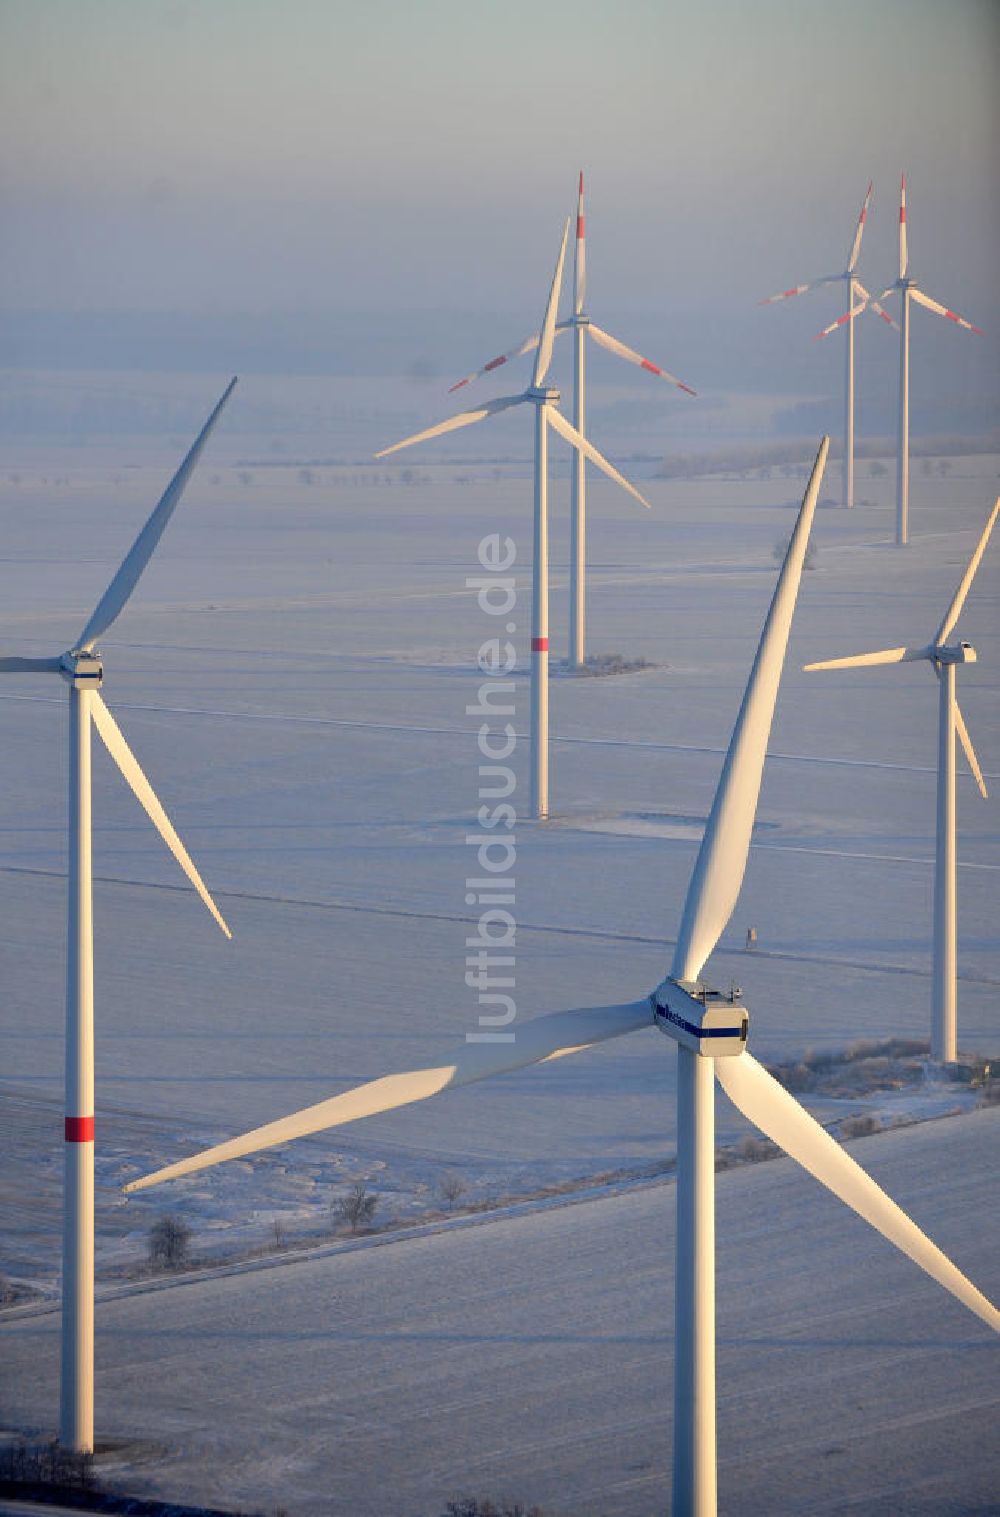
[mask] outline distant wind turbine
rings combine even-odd
[[[426,1099],[442,1091],[539,1062],[571,1055],[602,1041],[655,1026],[678,1043],[677,1178],[673,1512],[676,1517],[714,1517],[716,1508],[714,1148],[714,1074],[737,1109],[839,1198],[996,1331],[1000,1331],[1000,1313],[784,1088],[746,1050],[748,1018],[735,990],[724,995],[702,982],[701,972],[733,913],[744,875],[779,682],[809,534],[829,445],[823,438],[763,630],[686,897],[671,972],[651,994],[633,1002],[554,1013],[519,1026],[514,1043],[465,1045],[442,1062],[376,1079],[125,1185],[131,1192],[306,1135]]]
[[[226,937],[231,933],[99,692],[103,676],[103,660],[95,645],[123,610],[160,539],[204,447],[237,381],[233,378],[168,487],[127,554],[77,641],[63,655],[48,658],[0,657],[0,673],[56,673],[68,683],[70,704],[68,936],[65,1068],[65,1179],[64,1184],[60,1443],[81,1453],[93,1450],[94,1294],[94,1017],[93,976],[91,722],[134,794]]]
[[[532,403],[536,407],[534,470],[534,529],[531,662],[531,814],[542,820],[549,815],[548,751],[549,599],[548,574],[548,430],[549,426],[648,509],[648,502],[558,410],[559,390],[545,384],[553,350],[557,309],[569,230],[567,218],[540,335],[531,341],[537,350],[531,387],[519,394],[485,401],[480,407],[464,411],[376,453],[379,459],[409,446],[483,420],[519,404]]]
[[[976,650],[966,642],[949,643],[1000,510],[1000,498],[994,506],[964,574],[935,635],[926,647],[899,647],[804,665],[807,671],[868,667],[914,661],[929,661],[939,681],[939,713],[934,910],[933,989],[931,1020],[931,1047],[934,1058],[943,1062],[954,1062],[957,1055],[957,926],[955,738],[959,738],[983,799],[988,795],[983,775],[956,697],[956,666],[976,662]]]
[[[642,356],[596,325],[584,311],[586,287],[586,258],[584,196],[584,175],[580,171],[576,223],[574,285],[574,308],[572,318],[556,323],[556,331],[573,330],[574,337],[573,425],[582,436],[586,431],[586,383],[585,338],[587,334],[601,347],[674,385],[693,397],[696,392],[674,376]],[[586,457],[580,449],[573,454],[571,480],[571,502],[569,663],[572,668],[582,668],[586,661]],[[540,335],[537,331],[509,352],[495,358],[478,370],[452,385],[449,394],[537,347]]]
[[[897,462],[897,505],[896,546],[908,545],[909,474],[909,345],[910,305],[912,301],[970,331],[982,335],[981,329],[927,295],[918,288],[916,280],[908,275],[907,215],[906,207],[906,174],[901,179],[899,222],[899,278],[880,294],[880,301],[897,292],[901,295],[900,360],[898,395]],[[884,315],[877,303],[861,289],[862,300],[851,314],[856,318],[870,303],[877,313]]]
[[[845,382],[843,464],[842,469],[842,505],[850,509],[854,504],[855,359],[854,316],[864,309],[864,305],[854,306],[857,297],[871,304],[873,310],[893,326],[892,320],[872,298],[855,274],[873,189],[870,181],[859,215],[853,243],[844,272],[822,277],[780,292],[758,303],[764,305],[779,302],[826,285],[842,283],[845,287],[846,312],[819,335],[824,336],[847,323]]]

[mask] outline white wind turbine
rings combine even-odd
[[[557,409],[560,391],[544,383],[551,361],[556,325],[556,317],[569,229],[567,218],[540,335],[531,341],[537,348],[532,384],[520,394],[485,401],[480,407],[464,411],[376,453],[379,459],[406,447],[475,423],[524,402],[535,405],[533,577],[532,581],[531,688],[531,814],[536,818],[548,817],[548,753],[549,590],[548,583],[548,430],[550,426],[648,509],[648,502]]]
[[[586,287],[586,258],[583,171],[579,177],[575,251],[573,317],[556,324],[556,332],[571,329],[574,335],[573,425],[582,436],[586,429],[586,383],[585,338],[588,333],[599,346],[665,380],[694,397],[696,392],[677,378],[628,347],[595,324],[584,310]],[[571,479],[569,664],[576,669],[585,665],[586,564],[586,470],[584,454],[578,449],[573,457]],[[541,337],[537,331],[511,351],[493,359],[481,368],[451,386],[451,393],[509,361],[535,349]]]
[[[860,282],[855,273],[873,188],[870,182],[863,202],[846,268],[842,273],[830,275],[791,288],[760,301],[761,305],[776,303],[826,285],[843,283],[845,287],[846,312],[819,335],[824,336],[847,323],[847,337],[845,373],[844,432],[842,478],[842,505],[850,509],[854,502],[854,453],[855,359],[854,317],[864,309],[864,304],[855,306],[856,296],[870,304],[875,312],[891,325],[895,324]]]
[[[976,650],[963,640],[949,645],[948,640],[956,624],[1000,510],[1000,498],[994,506],[964,574],[935,635],[927,646],[915,648],[901,647],[808,664],[806,671],[852,668],[916,661],[929,661],[939,681],[939,711],[934,908],[933,986],[931,1018],[931,1048],[934,1059],[953,1063],[957,1054],[957,922],[956,777],[955,738],[959,738],[982,797],[988,797],[983,775],[956,697],[956,666],[976,661]]]
[[[883,291],[878,300],[897,292],[901,295],[900,358],[898,394],[896,543],[899,547],[908,544],[909,458],[909,343],[910,305],[912,301],[966,329],[981,335],[981,329],[930,297],[917,287],[917,283],[908,273],[907,219],[906,206],[906,174],[901,179],[899,222],[899,275],[897,280]],[[852,314],[857,317],[869,302],[878,310],[877,303],[862,293],[862,302]]]
[[[0,657],[0,673],[56,673],[68,683],[70,708],[68,926],[65,1068],[65,1175],[64,1182],[60,1441],[65,1448],[86,1452],[93,1449],[94,1300],[94,1014],[93,981],[91,722],[166,845],[227,937],[232,935],[99,692],[104,666],[95,644],[120,615],[158,543],[211,432],[237,381],[233,378],[168,487],[136,539],[76,642],[62,655],[50,658]]]
[[[125,1186],[130,1192],[300,1137],[431,1097],[441,1091],[536,1063],[575,1053],[599,1042],[655,1025],[678,1043],[677,1187],[673,1513],[678,1517],[712,1517],[716,1509],[714,1157],[714,1071],[728,1096],[745,1117],[991,1327],[1000,1332],[1000,1314],[818,1123],[746,1050],[748,1015],[733,991],[725,996],[702,982],[701,971],[731,917],[743,880],[780,675],[806,547],[828,449],[823,439],[760,640],[686,898],[671,972],[652,994],[630,1003],[558,1012],[522,1025],[513,1043],[465,1045],[443,1062],[382,1077],[164,1168]]]

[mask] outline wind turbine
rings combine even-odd
[[[227,937],[230,931],[102,697],[103,660],[95,645],[123,610],[160,539],[211,432],[237,381],[233,378],[107,588],[80,636],[67,652],[52,658],[0,657],[0,673],[55,673],[70,686],[68,930],[65,1066],[65,1124],[60,1441],[64,1447],[87,1453],[93,1449],[94,1288],[94,1019],[93,980],[91,723],[166,845]]]
[[[908,273],[907,217],[906,212],[906,177],[903,173],[901,180],[899,223],[899,275],[897,280],[883,291],[878,300],[897,292],[901,295],[900,360],[898,395],[897,467],[897,505],[896,546],[906,545],[908,540],[909,454],[909,343],[910,305],[912,301],[970,331],[982,335],[981,329],[927,295],[917,287],[917,283]],[[863,302],[853,314],[858,315],[864,308]]]
[[[459,413],[375,454],[380,459],[401,449],[469,425],[526,402],[535,405],[533,592],[532,596],[531,731],[531,813],[540,820],[549,815],[548,776],[548,662],[549,655],[548,574],[548,430],[550,426],[644,506],[650,504],[557,409],[560,391],[545,384],[553,349],[558,304],[569,229],[567,218],[540,334],[531,341],[537,350],[531,387],[519,394],[486,401],[480,407]]]
[[[844,433],[842,479],[842,505],[848,509],[854,506],[854,428],[855,374],[854,317],[864,309],[864,305],[855,306],[856,297],[860,297],[893,326],[892,320],[872,298],[855,273],[873,188],[870,181],[860,212],[853,242],[845,269],[842,273],[825,276],[778,293],[761,301],[761,305],[776,303],[826,285],[843,283],[845,287],[846,313],[819,335],[824,336],[847,323],[847,338],[845,376]]]
[[[935,1060],[954,1062],[957,1055],[957,926],[955,740],[957,732],[982,797],[988,794],[980,766],[956,697],[956,667],[977,661],[976,650],[963,640],[949,645],[948,640],[956,624],[1000,510],[1000,498],[993,507],[972,557],[934,637],[926,647],[899,647],[805,665],[807,671],[863,667],[924,660],[931,664],[939,681],[939,719],[934,910],[933,989],[931,1019],[931,1049]]]
[[[748,1016],[735,991],[723,995],[701,980],[701,971],[731,917],[743,880],[780,675],[807,542],[829,446],[823,439],[761,637],[688,890],[671,971],[653,993],[629,1003],[558,1012],[521,1025],[512,1044],[465,1044],[448,1060],[376,1079],[125,1185],[127,1193],[300,1137],[431,1097],[441,1091],[536,1063],[575,1053],[599,1042],[655,1025],[678,1044],[677,1188],[673,1514],[677,1517],[712,1517],[716,1509],[714,1241],[714,1072],[736,1108],[816,1178],[998,1332],[1000,1314],[796,1100],[746,1050]]]
[[[574,282],[574,308],[572,318],[556,323],[556,331],[571,329],[574,335],[573,425],[581,435],[585,433],[586,401],[585,337],[588,333],[599,346],[665,380],[694,397],[696,392],[680,380],[622,343],[594,323],[584,310],[586,287],[586,261],[584,195],[584,176],[580,171],[576,226]],[[586,563],[586,470],[584,453],[578,449],[573,458],[571,478],[571,502],[569,663],[574,669],[585,666]],[[509,352],[501,355],[450,387],[450,394],[511,360],[535,349],[541,337],[537,331]]]

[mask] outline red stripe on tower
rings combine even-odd
[[[94,1118],[92,1115],[83,1117],[65,1117],[65,1142],[94,1142]]]
[[[549,641],[548,637],[533,637],[531,641],[531,647],[533,652],[549,651]]]

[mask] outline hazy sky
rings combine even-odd
[[[539,307],[579,167],[588,172],[591,292],[595,311],[715,312],[715,323],[783,285],[842,268],[868,178],[877,186],[861,270],[881,285],[893,278],[899,170],[909,171],[912,268],[930,291],[987,326],[1000,309],[995,252],[1000,223],[997,164],[1000,7],[992,0],[701,0],[625,0],[617,6],[585,0],[365,0],[0,0],[0,143],[2,304],[7,310],[296,311],[366,308],[512,311]]]

